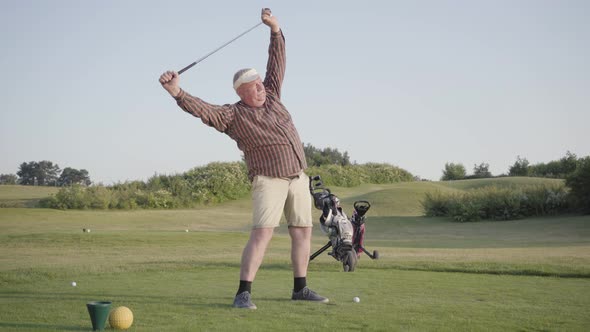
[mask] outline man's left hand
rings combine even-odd
[[[272,32],[278,32],[280,31],[280,27],[277,19],[274,15],[273,17],[271,10],[268,8],[263,8],[261,14],[261,19],[264,24],[270,27]]]

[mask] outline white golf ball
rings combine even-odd
[[[353,302],[358,303],[360,302],[360,298],[358,297],[354,297],[353,300]]]
[[[185,232],[189,232],[188,228],[187,230],[186,228]]]
[[[70,284],[74,287],[78,286],[76,285],[78,284],[74,281]]]

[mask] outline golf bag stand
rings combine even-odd
[[[353,248],[357,254],[358,259],[363,252],[367,255],[372,259],[379,259],[379,254],[377,250],[374,250],[372,254],[364,248],[365,219],[365,214],[369,209],[371,205],[368,201],[357,201],[353,204],[354,208],[354,211],[351,218],[351,222],[353,226],[354,230],[353,243]]]
[[[370,207],[370,203],[366,201],[358,201],[354,203],[355,210],[350,220],[340,206],[340,202],[337,196],[331,193],[330,189],[324,187],[319,176],[314,177],[309,177],[309,188],[316,208],[322,211],[320,218],[320,226],[323,232],[329,236],[329,242],[310,256],[310,261],[331,247],[333,248],[328,254],[343,264],[343,270],[346,272],[352,272],[356,267],[357,261],[362,251],[373,259],[377,259],[379,254],[375,251],[371,255],[363,246],[365,227],[365,215]]]

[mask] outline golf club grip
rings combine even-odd
[[[178,73],[179,75],[186,71],[192,67],[197,64],[197,62],[193,62],[193,63],[185,67],[178,71]]]

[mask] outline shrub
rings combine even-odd
[[[449,194],[446,195],[441,193],[440,191],[435,191],[433,192],[427,192],[424,199],[421,202],[425,212],[426,216],[430,217],[449,216],[449,207],[451,199]]]
[[[508,187],[500,188],[492,186],[475,189],[460,194],[435,192],[426,194],[422,204],[426,216],[446,216],[462,222],[482,220],[509,220],[532,216],[551,215],[568,211],[569,206],[566,188],[562,185],[538,185],[523,187]]]
[[[87,199],[86,192],[86,188],[79,185],[73,185],[73,186],[61,188],[55,195],[55,200],[51,201],[54,205],[52,208],[63,209],[87,209],[90,205]]]
[[[195,168],[187,172],[184,177],[189,184],[191,189],[193,199],[201,203],[216,203],[236,199],[242,197],[248,193],[251,185],[248,178],[245,164],[241,162],[224,163],[217,162],[211,163],[204,167]]]
[[[413,181],[413,177],[412,174],[405,170],[398,167],[393,166],[389,164],[369,163],[360,166],[361,168],[367,176],[366,183],[381,184],[394,183],[398,182]]]
[[[571,198],[576,207],[585,213],[590,213],[590,156],[588,156],[579,160],[576,168],[566,179],[566,184],[571,190]]]
[[[196,167],[183,174],[173,175],[154,175],[145,182],[135,181],[120,183],[107,187],[101,185],[97,186],[84,187],[77,185],[61,188],[56,195],[42,200],[40,204],[43,207],[62,209],[124,209],[149,208],[166,209],[182,207],[192,207],[198,204],[210,204],[233,200],[243,197],[249,193],[251,186],[248,176],[245,162],[214,162],[202,167]],[[330,185],[350,187],[359,185],[363,183],[390,183],[402,181],[410,181],[414,178],[410,173],[400,168],[387,164],[367,164],[365,165],[326,165],[318,167],[313,167],[307,170],[307,175],[320,175],[326,185]]]
[[[139,205],[137,202],[137,197],[136,193],[140,191],[135,189],[135,191],[130,188],[119,185],[120,186],[110,188],[112,192],[111,201],[109,207],[113,209],[135,209],[139,207]]]
[[[96,209],[108,209],[110,206],[112,198],[112,192],[103,186],[93,186],[85,189],[86,193],[85,192],[86,200],[88,204],[87,208]]]
[[[137,191],[135,194],[135,200],[140,207],[145,208],[167,209],[177,207],[177,205],[171,193],[163,189],[155,191]]]
[[[45,198],[40,199],[38,205],[39,207],[44,208],[57,208],[57,204],[58,204],[56,197],[53,195],[50,196]]]
[[[473,193],[481,203],[481,215],[482,219],[503,220],[507,220],[521,218],[520,192],[511,188],[500,188],[493,186],[491,187],[486,187],[478,189]]]
[[[322,179],[322,181],[325,185],[332,186],[351,187],[360,185],[362,182],[360,178],[364,176],[358,166],[325,165],[318,167],[311,167],[306,170],[306,174],[309,176],[314,176],[319,175]]]
[[[465,194],[458,197],[460,199],[453,199],[450,201],[449,210],[450,215],[455,221],[464,222],[473,221],[477,221],[481,219],[483,213],[482,210],[482,202],[475,196]]]
[[[306,170],[306,174],[310,176],[320,175],[325,185],[330,186],[352,187],[365,183],[379,184],[398,183],[396,182],[414,181],[413,175],[407,171],[399,167],[384,163],[369,163],[365,164],[344,166],[334,165],[326,165],[318,167],[311,167]]]

